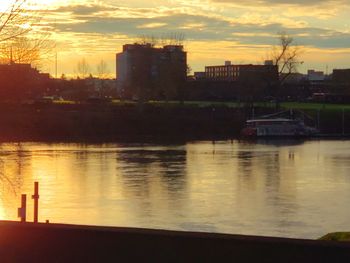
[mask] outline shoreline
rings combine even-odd
[[[192,232],[188,232],[132,228],[90,226],[58,224],[32,223],[24,223],[8,221],[0,221],[0,258],[6,262],[114,262],[118,261],[127,262],[209,262],[229,261],[236,262],[345,262],[350,261],[350,243],[329,241],[268,237]]]
[[[174,107],[154,105],[146,105],[141,109],[135,105],[90,105],[86,104],[66,105],[9,105],[5,106],[0,104],[0,141],[94,141],[178,141],[201,140],[239,139],[240,132],[245,125],[245,121],[251,117],[251,111],[245,108],[211,107],[194,107],[178,106]],[[350,138],[350,122],[347,117],[342,121],[342,116],[337,112],[328,111],[322,114],[319,122],[321,134],[315,138]],[[272,113],[273,109],[260,107],[255,109],[255,115],[261,115]]]

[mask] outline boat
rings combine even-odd
[[[302,119],[276,117],[286,112],[279,113],[258,118],[247,120],[245,127],[241,132],[242,137],[252,137],[250,138],[259,137],[308,137],[316,134],[319,132],[316,128],[306,125]]]

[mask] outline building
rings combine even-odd
[[[334,69],[333,71],[332,78],[333,82],[340,84],[350,84],[350,69]]]
[[[206,78],[206,72],[194,72],[194,76],[193,76],[195,80],[202,80]]]
[[[41,73],[36,69],[29,64],[9,63],[11,64],[0,64],[0,100],[5,101],[18,101],[26,99],[31,99],[45,94],[46,90],[50,87],[50,75],[46,73]]]
[[[226,61],[224,65],[216,66],[205,66],[205,75],[206,79],[210,80],[231,81],[238,81],[247,79],[261,81],[259,80],[274,81],[278,81],[278,67],[272,64],[266,63],[263,65],[254,65],[250,64],[244,65],[233,65],[230,61]]]
[[[323,71],[308,70],[307,75],[307,79],[310,81],[324,81],[326,76],[325,75]]]
[[[278,67],[274,65],[272,61],[266,61],[264,65],[241,64],[235,65],[230,62],[232,61],[225,61],[224,65],[210,66],[206,66],[204,72],[195,72],[194,77],[194,81],[189,82],[188,85],[187,93],[190,99],[209,100],[237,100],[262,99],[274,93],[279,83]]]
[[[158,49],[150,44],[128,44],[123,46],[123,52],[116,55],[117,72],[116,73],[118,81],[117,85],[120,95],[124,98],[141,100],[169,98],[173,98],[179,96],[179,90],[181,85],[186,81],[187,71],[187,54],[181,45],[168,45]]]

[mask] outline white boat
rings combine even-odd
[[[303,121],[299,120],[284,118],[262,118],[260,119],[255,119],[247,120],[245,128],[241,131],[241,135],[245,137],[301,137],[310,136],[317,133],[319,131],[315,128],[311,127],[305,125]]]

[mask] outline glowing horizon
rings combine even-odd
[[[281,30],[294,37],[295,41],[304,49],[302,60],[306,61],[300,69],[301,73],[311,69],[330,71],[334,68],[350,68],[350,25],[347,21],[347,15],[350,10],[350,0],[324,0],[320,1],[310,0],[303,1],[249,0],[244,2],[232,0],[158,0],[146,2],[139,0],[123,0],[119,1],[107,0],[92,1],[82,0],[31,0],[30,3],[43,8],[42,24],[53,32],[52,38],[56,41],[56,49],[52,52],[58,52],[58,74],[74,75],[74,70],[78,61],[85,57],[93,69],[102,58],[107,62],[112,77],[115,73],[115,54],[121,51],[123,44],[132,43],[141,35],[151,35],[159,37],[168,32],[179,32],[184,34],[186,39],[185,46],[188,53],[188,61],[193,71],[202,71],[205,65],[221,64],[226,60],[231,60],[235,63],[260,63],[267,58],[272,45],[277,43],[276,37]],[[54,73],[54,60],[45,61],[42,70]],[[11,0],[0,3],[0,9],[11,2]]]

